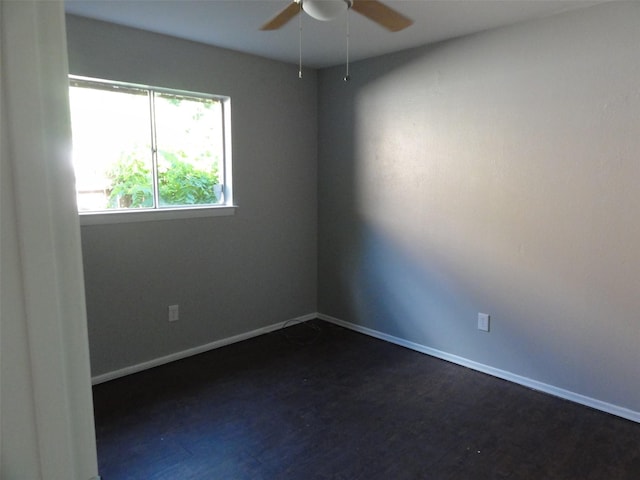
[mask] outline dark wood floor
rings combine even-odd
[[[480,480],[486,479],[585,480],[640,479],[640,425],[331,325],[316,320],[319,331],[307,325],[299,325],[93,387],[100,472],[104,480],[137,479],[303,480],[324,479],[369,480],[433,479]]]

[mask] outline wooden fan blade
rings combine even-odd
[[[402,30],[413,24],[412,20],[406,17],[377,0],[355,0],[351,8],[361,14],[385,28],[393,32]]]
[[[264,31],[269,30],[275,30],[280,28],[286,24],[300,12],[300,4],[294,1],[288,5],[288,6],[272,19],[262,26],[260,29]]]

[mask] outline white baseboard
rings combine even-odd
[[[109,372],[92,377],[92,383],[94,385],[142,371],[178,360],[202,353],[254,337],[277,330],[283,327],[317,318],[317,313],[313,313],[291,319],[230,337],[218,340],[202,345],[168,355],[130,366],[114,371]]]
[[[499,369],[397,337],[372,329],[355,324],[321,313],[311,313],[305,315],[247,332],[151,360],[93,377],[91,381],[94,385],[135,373],[178,360],[268,333],[293,324],[310,320],[317,318],[330,323],[425,354],[515,383],[536,390],[636,422],[640,424],[640,412],[632,410],[535,380],[507,371]]]
[[[447,361],[484,373],[533,389],[611,414],[636,422],[640,424],[640,412],[632,410],[589,397],[551,385],[486,365],[419,344],[372,329],[355,324],[324,314],[318,313],[317,318],[337,325],[355,331]]]

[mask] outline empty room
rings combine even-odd
[[[434,479],[640,479],[640,195],[640,2],[634,1],[278,1],[73,1],[2,3],[3,50],[2,277],[2,479]],[[72,154],[50,139],[74,137]]]

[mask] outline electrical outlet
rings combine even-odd
[[[478,313],[478,329],[482,331],[489,332],[490,326],[490,315],[488,314],[482,313]]]
[[[168,318],[169,322],[174,322],[179,320],[179,305],[175,304],[177,305],[170,305],[168,308]]]

